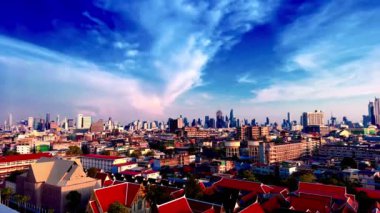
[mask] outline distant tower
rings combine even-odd
[[[46,114],[46,118],[45,121],[46,119],[45,127],[46,129],[50,129],[50,113],[48,113]]]
[[[290,122],[290,112],[288,112],[287,115],[287,120],[289,124]]]
[[[375,98],[374,105],[374,111],[375,123],[376,125],[380,125],[380,98]]]
[[[77,119],[77,129],[81,129],[83,126],[83,114],[78,114]]]
[[[218,110],[216,113],[216,128],[222,128],[224,127],[224,123],[223,114],[221,110]]]
[[[28,117],[28,127],[32,129],[33,129],[34,125],[34,118],[32,117]]]
[[[9,120],[8,121],[9,129],[11,129],[13,124],[13,118],[11,113],[9,113]]]

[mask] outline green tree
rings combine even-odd
[[[365,192],[358,192],[360,193],[356,194],[356,200],[357,200],[359,205],[358,208],[358,212],[371,212],[372,209],[370,208],[373,206],[374,202],[374,200],[370,199]]]
[[[11,188],[6,187],[6,188],[1,189],[1,195],[2,201],[3,199],[6,203],[7,204],[9,205],[9,200],[14,192],[13,191]]]
[[[356,160],[350,157],[344,157],[341,162],[340,165],[342,169],[351,168],[357,168],[357,162],[355,161]]]
[[[145,156],[150,157],[154,157],[155,154],[154,151],[148,151],[145,155]]]
[[[15,194],[13,198],[14,198],[14,199],[17,204],[19,212],[21,209],[21,205],[24,204],[24,207],[23,212],[26,212],[26,205],[25,207],[26,203],[30,200],[30,197],[28,196],[17,194]]]
[[[3,155],[3,156],[18,155],[20,154],[15,151],[11,150],[8,150],[4,152]]]
[[[203,197],[203,193],[198,181],[199,180],[196,180],[194,176],[190,176],[186,183],[185,188],[185,192],[186,196],[190,198],[199,199]]]
[[[142,154],[140,150],[134,150],[130,156],[133,157],[137,158],[141,156]]]
[[[154,184],[151,184],[145,188],[145,198],[151,205],[153,207],[157,204],[161,204],[167,202],[171,200],[169,191],[163,190],[162,189],[162,188]]]
[[[127,212],[127,208],[118,201],[117,201],[113,203],[109,206],[108,211],[108,213],[125,213]]]
[[[257,182],[257,180],[253,173],[251,172],[253,171],[248,170],[244,170],[241,175],[241,178],[249,181]]]
[[[81,155],[82,153],[82,149],[81,151],[80,147],[76,146],[69,146],[69,150],[66,151],[66,155]]]
[[[70,212],[74,213],[77,212],[77,211],[80,206],[81,198],[81,194],[77,191],[70,191],[66,196],[67,204],[67,208]]]
[[[301,182],[310,182],[308,183],[314,182],[317,178],[311,173],[307,173],[302,175],[299,177],[299,178]]]
[[[284,185],[286,185],[290,191],[294,191],[297,190],[298,186],[298,182],[296,178],[293,176],[288,177],[284,182]]]
[[[95,178],[98,172],[98,169],[94,167],[90,167],[92,168],[89,168],[87,172],[87,176],[90,177]]]

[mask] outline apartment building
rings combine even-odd
[[[380,159],[380,149],[374,147],[368,146],[353,146],[347,145],[349,146],[339,145],[324,145],[326,146],[322,146],[319,150],[319,154],[322,155],[326,156],[330,158],[337,157],[351,157],[359,159],[367,159],[371,160]]]
[[[103,170],[105,172],[112,172],[112,167],[115,165],[126,163],[130,161],[131,161],[131,159],[127,157],[111,156],[102,155],[94,154],[87,154],[89,155],[84,155],[80,158],[84,169],[88,169],[93,167],[96,168]]]
[[[240,155],[240,151],[239,153],[240,147],[240,141],[226,141],[225,143],[224,141],[224,145],[226,150],[226,157],[235,157],[233,156],[239,157]]]
[[[28,169],[30,165],[34,163],[39,159],[43,157],[51,157],[51,153],[40,153],[36,154],[25,154],[8,156],[4,156],[0,157],[0,178],[3,178],[7,176],[11,173],[17,171],[23,171]]]

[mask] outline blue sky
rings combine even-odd
[[[202,117],[207,114],[214,116],[218,108],[227,113],[232,107],[239,118],[256,118],[262,122],[267,115],[276,121],[284,118],[289,110],[293,119],[299,120],[301,112],[319,109],[339,117],[346,115],[355,120],[360,120],[366,109],[368,101],[380,93],[380,1],[325,1],[321,0],[307,1],[285,0],[281,1],[235,0],[203,1],[110,0],[86,1],[67,0],[57,1],[44,0],[26,1],[17,0],[3,2],[0,11],[0,108],[2,121],[9,112],[19,119],[29,116],[43,116],[45,112],[67,116],[82,113],[104,118],[111,116],[121,121],[164,119],[170,116]]]

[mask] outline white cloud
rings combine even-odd
[[[75,86],[76,91],[60,91],[60,93],[71,93],[65,97],[79,109],[90,109],[103,116],[110,114],[122,113],[132,110],[153,115],[162,115],[167,107],[171,106],[179,96],[195,87],[203,84],[202,77],[202,71],[205,66],[221,48],[228,48],[238,42],[242,34],[248,31],[258,23],[265,21],[275,6],[272,1],[266,2],[257,0],[251,1],[243,1],[225,0],[214,2],[203,1],[196,3],[189,1],[163,1],[150,0],[133,2],[119,1],[106,1],[97,5],[118,14],[129,21],[134,21],[138,32],[129,31],[112,33],[105,23],[87,12],[82,14],[97,25],[91,31],[102,44],[110,43],[112,47],[124,53],[120,60],[107,67],[114,67],[124,71],[118,74],[114,71],[96,62],[91,63],[78,59],[69,57],[32,45],[23,42],[15,41],[8,43],[4,38],[0,39],[0,46],[10,49],[17,54],[10,54],[4,50],[0,52],[1,60],[0,65],[5,66],[9,72],[16,70],[20,73],[25,73],[25,78],[19,81],[26,83],[29,77],[42,84],[45,81],[53,82],[59,87]],[[145,39],[139,39],[142,34]],[[40,99],[41,103],[46,100]]]
[[[242,75],[237,76],[237,82],[239,83],[252,84],[256,84],[257,82],[257,80],[256,80],[252,77],[251,76],[249,73],[245,73]]]
[[[313,15],[300,18],[287,28],[282,37],[282,42],[278,49],[282,52],[291,49],[295,50],[289,54],[285,52],[281,53],[287,56],[287,62],[284,70],[289,71],[298,70],[302,70],[306,72],[305,77],[289,80],[283,79],[265,88],[251,91],[255,96],[251,101],[263,103],[267,102],[309,100],[313,101],[318,100],[333,100],[339,98],[350,98],[360,96],[370,97],[379,92],[380,78],[380,63],[378,59],[380,55],[380,26],[378,21],[380,17],[380,11],[378,8],[366,9],[350,4],[340,4],[337,0],[326,5],[317,13]]]

